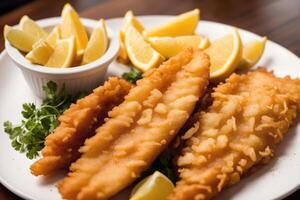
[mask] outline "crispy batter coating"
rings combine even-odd
[[[92,137],[95,133],[95,128],[104,123],[104,118],[108,117],[108,112],[115,106],[119,105],[124,99],[125,95],[127,95],[131,87],[131,86],[127,81],[114,77],[113,77],[106,81],[104,85],[97,88],[89,95],[77,101],[76,104],[72,104],[69,109],[64,112],[59,118],[60,124],[53,133],[48,136],[45,141],[45,146],[42,151],[42,158],[37,161],[30,167],[32,174],[37,175],[47,175],[51,174],[57,170],[62,168],[66,168],[80,156],[79,147],[83,145],[86,138]]]
[[[149,167],[154,160],[165,148],[174,137],[178,131],[186,121],[193,110],[196,103],[202,95],[208,83],[209,71],[209,57],[200,50],[187,49],[164,63],[158,68],[148,72],[127,95],[124,102],[110,112],[105,124],[98,128],[95,136],[87,140],[84,146],[79,150],[83,153],[80,159],[71,165],[71,171],[68,177],[63,180],[59,186],[59,190],[63,198],[68,199],[93,199],[104,200],[109,198],[130,184],[145,170]]]
[[[239,75],[233,74],[225,83],[218,86],[212,96],[214,100],[212,105],[207,112],[202,112],[193,127],[184,134],[183,139],[186,139],[186,144],[177,160],[177,165],[180,179],[177,183],[173,192],[168,198],[168,200],[195,200],[210,199],[219,193],[223,188],[239,182],[241,175],[248,171],[253,165],[267,162],[273,155],[274,149],[277,143],[281,141],[296,116],[298,107],[300,102],[300,80],[293,80],[288,77],[284,78],[276,78],[273,74],[263,70],[259,70],[245,75]]]

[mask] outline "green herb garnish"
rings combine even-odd
[[[134,68],[133,68],[128,72],[126,72],[122,74],[122,78],[123,78],[129,82],[133,84],[135,84],[137,80],[141,79],[142,77],[142,72],[141,72],[138,70]]]
[[[65,86],[57,93],[57,84],[51,81],[45,86],[43,86],[43,90],[45,91],[46,97],[40,107],[38,107],[32,103],[24,103],[22,113],[23,119],[19,125],[13,125],[10,121],[3,122],[4,130],[9,136],[11,140],[11,144],[14,149],[22,153],[26,153],[26,155],[30,160],[38,156],[38,152],[44,147],[44,141],[47,136],[57,127],[58,123],[58,118],[76,99],[74,98],[66,92]]]
[[[147,176],[151,175],[156,171],[158,171],[162,173],[166,176],[174,183],[176,182],[176,176],[172,167],[172,155],[170,151],[170,150],[167,149],[156,159],[149,169],[148,169],[143,173],[141,177],[143,178]]]

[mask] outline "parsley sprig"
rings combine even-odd
[[[135,84],[137,80],[141,79],[142,77],[142,72],[141,72],[138,70],[134,68],[133,68],[128,72],[126,72],[122,74],[122,78],[123,78],[129,82],[133,84]]]
[[[150,168],[149,168],[143,173],[141,177],[143,178],[152,174],[156,171],[158,171],[162,173],[166,176],[174,183],[176,182],[176,176],[174,171],[172,167],[172,157],[171,151],[170,149],[166,149],[153,163]]]
[[[47,85],[42,87],[47,97],[43,101],[40,107],[38,107],[33,103],[24,103],[22,113],[23,119],[19,125],[14,125],[8,121],[4,122],[4,131],[8,134],[11,141],[11,144],[14,149],[22,153],[26,153],[26,155],[30,160],[38,156],[38,152],[44,147],[44,141],[47,136],[57,127],[58,123],[58,117],[78,98],[74,98],[66,92],[65,86],[57,93],[57,84],[51,81],[47,83]],[[77,97],[84,96],[82,95]]]

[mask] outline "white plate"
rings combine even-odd
[[[20,117],[21,105],[25,102],[39,102],[39,99],[34,97],[26,84],[20,72],[12,62],[4,50],[0,57],[0,158],[0,182],[13,192],[26,199],[45,200],[54,200],[61,199],[55,186],[56,182],[64,175],[64,172],[54,177],[48,178],[38,178],[30,174],[29,167],[34,161],[27,159],[24,155],[17,152],[10,146],[10,142],[6,133],[4,133],[2,125],[4,121],[9,120],[13,122],[20,122]],[[280,145],[276,152],[276,156],[271,163],[250,176],[245,178],[238,184],[226,190],[220,195],[219,199],[250,200],[256,199],[257,200],[281,199],[298,189],[300,185],[300,127],[298,117],[294,127],[290,129],[284,140]],[[263,66],[267,66],[268,70],[273,70],[278,76],[290,75],[295,78],[300,76],[300,61],[298,57],[284,48],[274,42],[268,41],[265,52],[258,65]],[[208,35],[211,40],[215,39],[222,36],[233,29],[232,27],[217,23],[205,21],[201,21],[198,26],[197,33]],[[169,20],[170,16],[145,16],[139,18],[143,24],[147,27]],[[109,68],[109,75],[119,75],[128,68],[115,62]],[[122,23],[122,18],[106,20],[106,22],[114,31],[118,31]],[[243,30],[239,30],[243,41],[246,41],[259,38],[254,34]],[[120,199],[127,199],[126,195],[121,195]]]

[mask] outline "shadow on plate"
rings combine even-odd
[[[57,183],[65,177],[66,177],[67,173],[67,170],[62,170],[52,175],[42,177],[38,179],[38,183],[41,185],[52,185]]]

